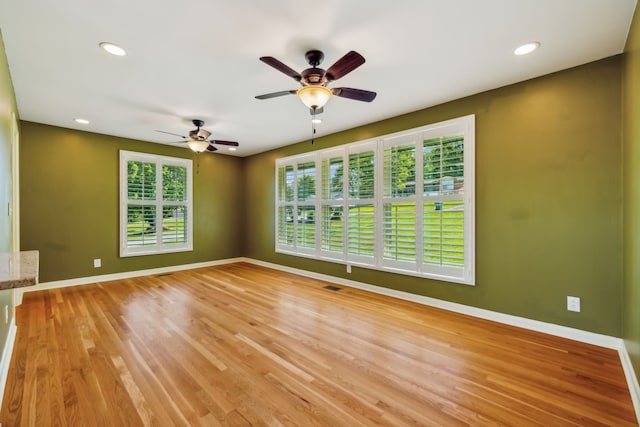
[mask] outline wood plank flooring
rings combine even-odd
[[[3,426],[437,426],[537,426],[635,426],[637,422],[617,352],[352,289],[326,290],[328,283],[243,263],[26,294],[17,312],[18,331],[0,418]]]

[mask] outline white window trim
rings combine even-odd
[[[343,264],[347,265],[348,270],[351,265],[377,270],[470,285],[475,285],[475,115],[469,115],[438,123],[328,149],[282,158],[276,160],[276,178],[280,168],[286,166],[294,166],[294,177],[298,163],[315,160],[316,166],[316,245],[315,249],[297,248],[295,232],[298,226],[295,220],[293,245],[280,244],[278,240],[278,208],[286,203],[277,201],[278,187],[278,178],[275,183],[276,188],[275,219],[276,252]],[[462,133],[464,137],[464,182],[465,190],[462,197],[456,195],[456,200],[462,200],[465,206],[464,225],[464,255],[465,263],[463,268],[424,265],[421,249],[423,240],[421,212],[426,197],[421,190],[410,198],[416,203],[416,262],[411,262],[383,259],[383,220],[382,216],[384,199],[383,174],[383,157],[385,147],[415,141],[416,145],[416,188],[422,188],[422,161],[419,161],[423,140]],[[349,154],[367,151],[374,149],[375,163],[374,203],[375,243],[373,258],[348,254],[347,217],[349,198],[347,170]],[[322,193],[322,159],[342,157],[344,166],[343,199],[330,202],[343,206],[343,249],[341,253],[322,251],[322,236],[321,211],[324,200]],[[293,210],[297,210],[297,202],[294,194]],[[449,196],[443,195],[436,197],[446,200]],[[297,182],[293,190],[297,192]],[[368,199],[362,202],[372,202]]]
[[[192,160],[151,154],[120,150],[120,257],[126,257],[169,253],[193,251],[193,219]],[[162,206],[174,203],[161,201],[162,190],[162,165],[186,167],[187,171],[187,200],[179,203],[186,206],[187,214],[186,222],[187,232],[187,242],[180,244],[173,243],[167,244],[162,242],[151,245],[132,247],[127,247],[127,216],[127,206],[132,203],[128,198],[128,174],[127,165],[129,161],[138,161],[156,164],[157,171],[156,176],[156,188],[161,190],[155,193],[160,196],[152,204],[156,205],[158,215],[162,215]]]

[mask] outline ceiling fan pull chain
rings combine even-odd
[[[316,109],[315,106],[312,110],[312,134],[311,144],[313,145],[316,132]]]

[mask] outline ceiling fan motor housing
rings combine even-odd
[[[189,132],[190,139],[203,141],[206,140],[211,134],[211,133],[203,129],[199,129],[204,125],[204,120],[195,119],[191,122],[198,128]]]
[[[312,67],[314,68],[309,68],[305,70],[301,73],[302,77],[302,81],[306,84],[311,85],[315,85],[327,83],[325,79],[324,80],[325,71],[324,69],[318,68]]]
[[[211,133],[203,129],[198,129],[190,131],[189,135],[191,139],[196,140],[206,140],[211,134]]]

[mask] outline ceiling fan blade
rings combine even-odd
[[[270,56],[265,56],[258,58],[263,62],[268,65],[283,73],[297,81],[300,81],[302,77],[299,73],[283,63],[275,58]]]
[[[298,91],[294,90],[286,90],[288,91],[283,91],[275,92],[267,94],[255,96],[256,99],[261,99],[259,100],[267,99],[292,94],[294,94]]]
[[[344,87],[342,88],[336,88],[332,89],[333,94],[337,96],[354,100],[366,102],[371,102],[376,98],[377,94],[376,92],[358,89]]]
[[[349,73],[354,70],[365,62],[365,58],[361,55],[355,51],[350,51],[337,61],[330,67],[325,71],[325,76],[328,81],[333,81],[338,79]]]
[[[163,131],[159,130],[154,130],[157,132],[163,133],[171,135],[180,137],[184,139],[188,139],[188,137],[181,135],[173,133]]]
[[[232,146],[236,147],[239,146],[239,143],[234,141],[216,140],[211,140],[208,142],[215,144],[228,146]]]
[[[218,150],[215,146],[211,145],[209,145],[206,150],[212,152],[214,152]]]

